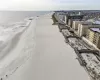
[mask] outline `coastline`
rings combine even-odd
[[[76,59],[76,55],[73,49],[63,41],[65,40],[64,38],[59,31],[58,26],[56,25],[52,25],[53,21],[51,19],[51,15],[53,14],[46,14],[46,15],[38,17],[38,19],[36,21],[36,30],[35,34],[36,44],[35,52],[29,60],[22,66],[12,75],[6,80],[63,80],[88,80],[90,79],[88,75],[85,70],[81,67]]]
[[[8,76],[10,75],[18,68],[26,61],[27,61],[27,60],[30,56],[32,52],[30,54],[26,51],[25,51],[28,47],[32,47],[33,46],[34,49],[34,46],[32,44],[31,46],[27,44],[31,44],[32,43],[28,43],[29,38],[28,40],[27,38],[31,37],[30,41],[31,40],[35,41],[33,40],[34,36],[34,33],[31,32],[35,32],[31,29],[34,29],[35,25],[32,24],[35,24],[34,20],[36,19],[32,20],[32,22],[29,22],[28,26],[23,27],[23,29],[20,29],[16,32],[18,33],[13,34],[13,36],[7,41],[8,43],[3,51],[5,51],[3,53],[5,53],[5,55],[3,54],[3,56],[1,56],[2,58],[0,62],[0,79],[4,79]],[[26,35],[30,35],[29,34],[33,36],[28,36]],[[25,46],[26,43],[26,48]],[[29,51],[31,51],[30,49]],[[33,34],[30,34],[31,33]]]

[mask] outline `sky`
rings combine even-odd
[[[0,10],[24,10],[28,11],[26,10],[32,11],[30,10],[34,11],[35,9],[35,11],[42,10],[75,10],[80,9],[78,10],[82,9],[85,10],[83,9],[88,9],[86,10],[91,9],[92,10],[93,9],[98,10],[96,9],[100,9],[100,0],[1,0],[0,3]]]

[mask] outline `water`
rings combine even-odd
[[[6,24],[17,22],[23,20],[28,17],[32,17],[42,15],[50,12],[46,11],[0,11],[0,25],[8,25]]]

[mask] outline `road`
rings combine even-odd
[[[36,46],[35,51],[28,61],[23,64],[15,73],[10,76],[9,76],[7,80],[88,80],[90,79],[88,75],[84,69],[80,66],[78,61],[76,59],[76,55],[73,49],[68,45],[64,42],[64,38],[61,33],[60,33],[58,28],[57,25],[52,25],[51,15],[48,15],[50,14],[39,17],[36,21],[36,33],[35,31],[36,38],[35,36],[36,42]]]

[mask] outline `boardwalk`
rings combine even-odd
[[[85,70],[81,67],[76,59],[76,55],[73,49],[68,45],[64,42],[64,38],[60,32],[59,31],[57,26],[52,24],[51,16],[49,14],[44,16],[39,17],[36,21],[36,46],[35,53],[33,53],[32,57],[22,66],[12,75],[7,79],[10,80],[89,80],[88,74],[87,74]]]

